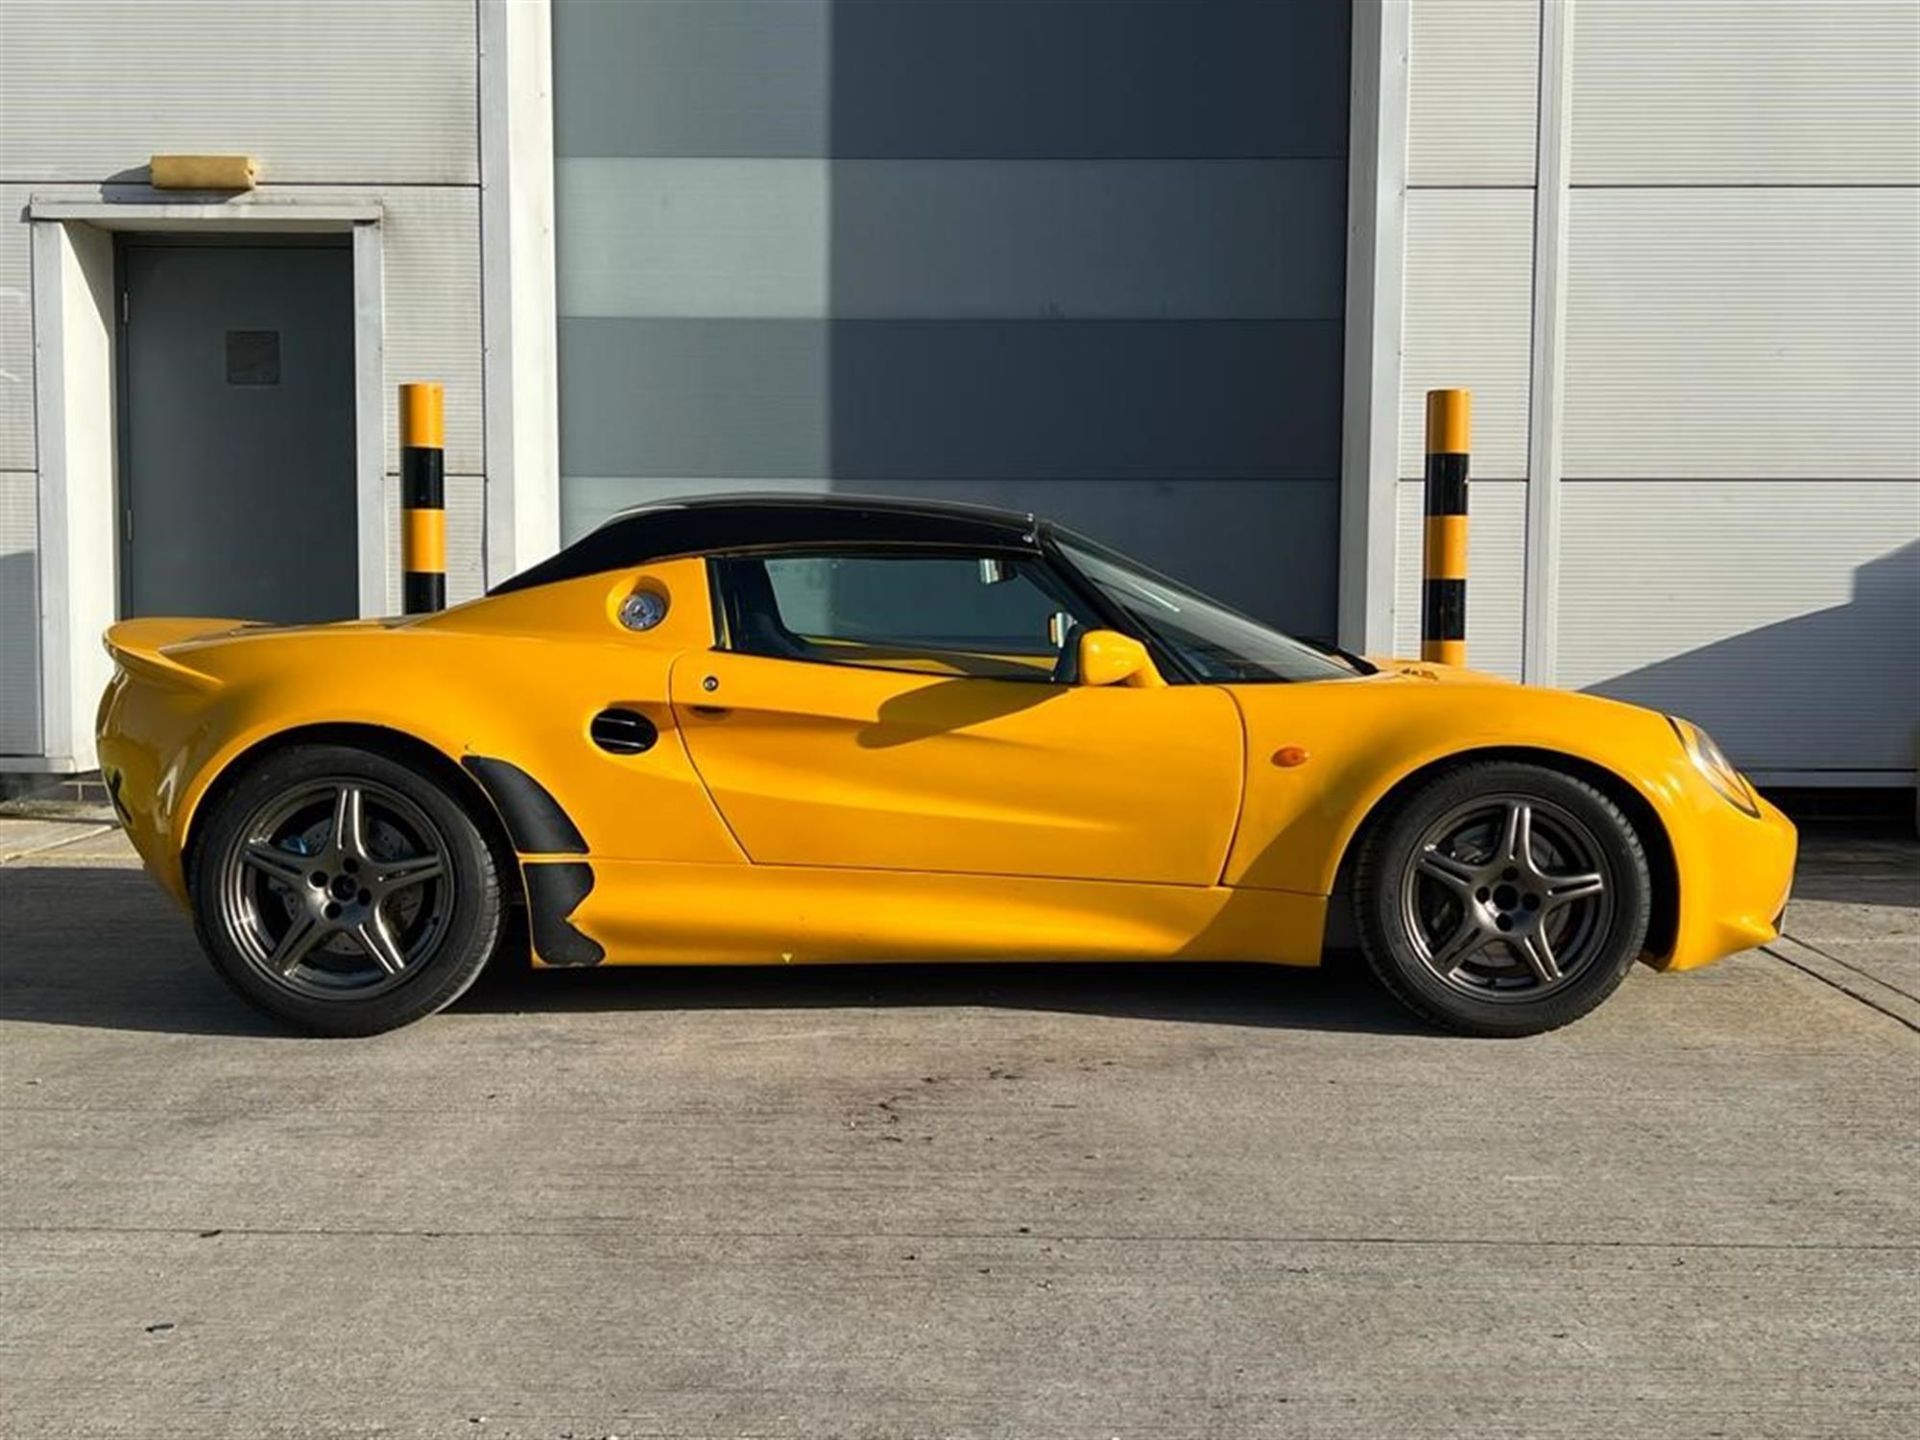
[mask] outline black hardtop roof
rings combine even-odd
[[[716,495],[666,501],[620,512],[555,555],[494,586],[489,594],[500,594],[684,555],[831,545],[958,545],[1000,550],[1031,550],[1037,547],[1039,523],[1032,514],[961,503],[878,496],[773,493]]]

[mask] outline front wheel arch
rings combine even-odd
[[[194,854],[203,837],[206,817],[215,814],[222,799],[245,773],[277,752],[301,745],[340,745],[371,751],[412,767],[434,782],[470,816],[486,842],[507,899],[516,909],[525,906],[524,882],[503,819],[474,778],[435,746],[398,730],[368,723],[332,722],[301,726],[269,735],[230,758],[201,793],[190,816],[180,856],[183,878],[190,887],[194,868]]]
[[[1671,953],[1676,940],[1679,909],[1679,876],[1671,839],[1656,810],[1634,785],[1614,771],[1585,759],[1543,747],[1503,746],[1460,751],[1430,762],[1404,775],[1373,804],[1349,837],[1337,866],[1334,894],[1351,895],[1353,866],[1372,832],[1391,816],[1408,795],[1441,775],[1465,765],[1493,761],[1521,762],[1559,771],[1593,786],[1615,804],[1632,824],[1646,854],[1652,887],[1651,906],[1645,949],[1647,954],[1661,958]],[[1335,917],[1346,914],[1347,906],[1329,905],[1329,940]]]

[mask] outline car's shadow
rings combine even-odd
[[[571,1012],[980,1006],[1237,1026],[1387,1033],[1424,1033],[1352,963],[1336,962],[1318,971],[1210,963],[895,965],[792,967],[609,967],[595,970],[534,972],[523,966],[497,965],[450,1013],[567,1013]],[[130,869],[36,866],[0,868],[0,1019],[93,1028],[261,1037],[289,1034],[229,993],[200,953],[188,922],[142,873]]]

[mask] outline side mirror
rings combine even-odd
[[[1124,685],[1135,688],[1163,688],[1165,683],[1146,648],[1140,641],[1111,630],[1086,630],[1078,640],[1078,683],[1090,686]]]

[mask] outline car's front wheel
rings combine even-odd
[[[261,1010],[305,1030],[330,1035],[368,1035],[403,1025],[449,1005],[477,979],[500,936],[503,902],[489,846],[468,813],[438,786],[385,755],[342,745],[288,747],[253,766],[219,799],[189,858],[196,931],[215,968],[232,987]]]
[[[1630,821],[1603,792],[1567,773],[1528,763],[1489,761],[1447,771],[1409,795],[1365,840],[1354,878],[1358,928],[1369,965],[1390,992],[1416,1013],[1451,1030],[1485,1036],[1529,1035],[1556,1028],[1584,1015],[1613,993],[1642,950],[1649,920],[1651,885],[1644,849]]]

